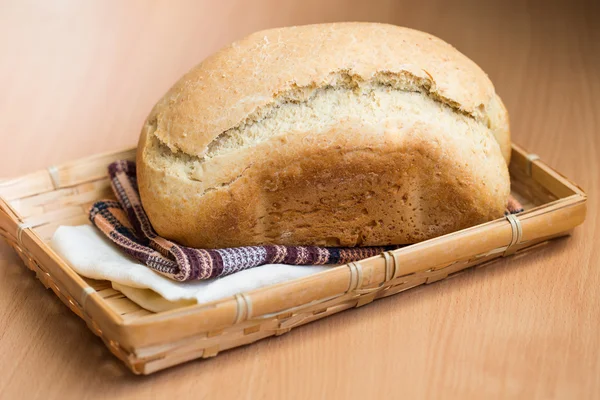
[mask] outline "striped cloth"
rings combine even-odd
[[[153,229],[140,201],[137,184],[135,163],[130,161],[116,161],[108,167],[112,188],[118,201],[106,200],[96,202],[90,210],[89,217],[92,223],[123,251],[160,274],[177,281],[201,280],[224,276],[243,270],[266,264],[278,263],[300,265],[343,264],[364,259],[401,246],[338,248],[328,248],[309,246],[292,246],[268,245],[209,250],[185,247],[157,235]],[[521,205],[511,197],[506,212],[516,213],[521,211]]]

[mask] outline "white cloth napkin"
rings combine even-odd
[[[327,269],[332,266],[301,266],[278,264],[270,264],[238,272],[229,276],[202,281],[186,282],[175,282],[155,272],[123,253],[91,225],[81,226],[60,226],[52,237],[51,246],[79,275],[94,279],[111,281],[114,289],[121,292],[132,301],[151,311],[158,312],[193,304],[202,304],[228,297],[240,293],[313,274]]]

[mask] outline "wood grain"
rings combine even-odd
[[[391,22],[428,31],[445,39],[479,63],[495,83],[511,114],[514,140],[581,185],[590,197],[588,219],[573,235],[520,258],[514,257],[433,285],[416,289],[304,327],[280,337],[221,354],[215,359],[194,362],[148,377],[133,377],[109,353],[87,327],[36,280],[4,243],[0,243],[0,398],[190,397],[199,398],[400,398],[595,398],[600,391],[600,178],[600,29],[596,21],[600,15],[592,2],[493,1],[315,1],[127,1],[22,1],[0,2],[0,144],[0,176],[14,176],[68,160],[135,144],[141,124],[151,106],[177,77],[219,46],[257,29],[283,25],[340,20],[367,20]]]

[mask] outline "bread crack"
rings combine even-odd
[[[275,94],[273,103],[259,108],[238,125],[220,134],[208,144],[204,158],[211,158],[228,153],[240,148],[253,146],[278,134],[285,133],[285,128],[292,130],[298,126],[302,126],[302,119],[283,119],[281,114],[286,114],[285,110],[289,110],[294,116],[305,120],[318,119],[320,110],[326,114],[328,110],[310,106],[317,98],[332,92],[345,92],[368,99],[370,95],[377,91],[393,91],[411,93],[419,93],[459,114],[486,125],[489,123],[480,109],[472,113],[466,111],[457,103],[440,95],[435,88],[435,83],[430,79],[421,78],[407,72],[400,73],[382,72],[376,74],[371,80],[366,80],[345,70],[331,74],[327,84],[321,85],[314,83],[308,86],[298,86],[294,85],[288,90]],[[304,110],[311,109],[315,112],[310,115],[302,115]],[[252,132],[261,130],[258,134]]]

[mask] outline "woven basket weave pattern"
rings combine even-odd
[[[146,374],[193,359],[211,357],[224,350],[254,342],[263,338],[288,332],[293,328],[347,309],[363,306],[375,300],[421,285],[452,277],[471,267],[484,265],[501,257],[531,249],[555,237],[565,235],[585,218],[586,195],[575,185],[517,146],[513,146],[513,159],[510,169],[514,196],[524,205],[526,211],[515,218],[498,220],[358,262],[335,268],[305,278],[242,294],[206,305],[194,306],[155,314],[141,308],[112,288],[109,282],[86,279],[79,276],[49,248],[48,242],[59,225],[77,225],[87,223],[87,209],[96,200],[112,196],[105,171],[110,161],[135,158],[135,149],[92,157],[0,183],[0,233],[45,286],[50,289],[101,338],[110,350],[134,372]]]

